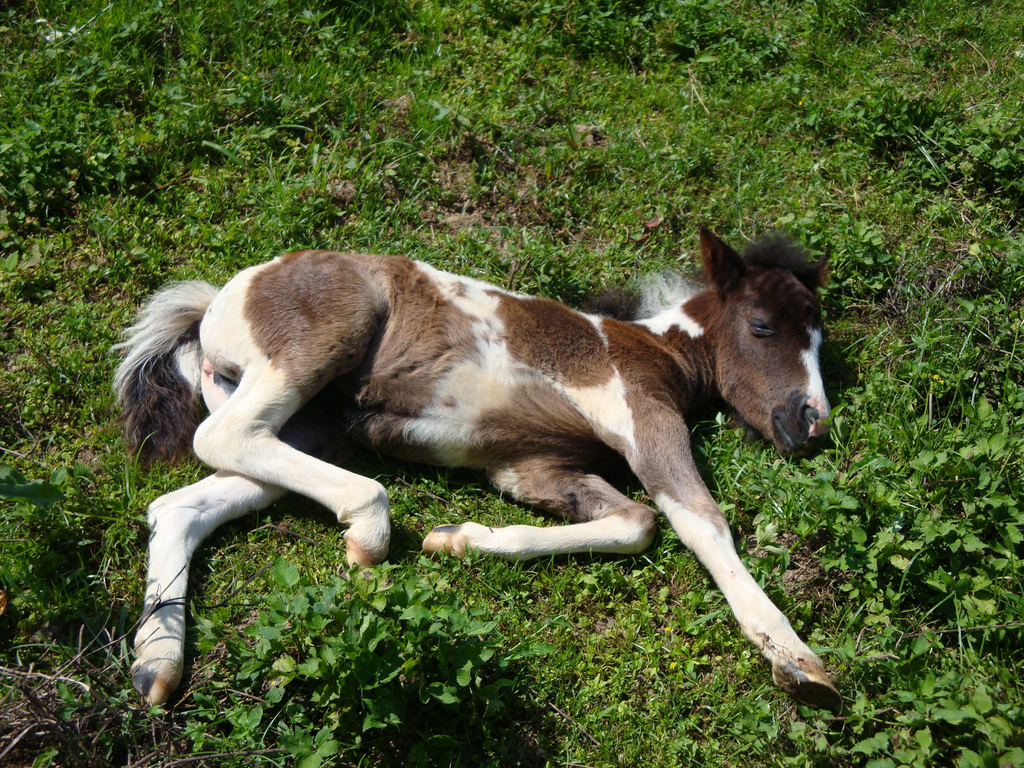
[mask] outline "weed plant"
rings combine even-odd
[[[14,2],[0,8],[0,733],[0,765],[557,766],[1007,766],[1024,764],[1022,493],[1024,442],[1024,238],[1024,9],[1014,1],[950,4],[935,0],[455,2],[380,0]],[[830,261],[824,369],[834,410],[832,448],[810,459],[784,460],[711,410],[693,423],[698,459],[753,574],[825,660],[847,704],[835,718],[793,705],[740,634],[720,594],[666,525],[652,550],[635,558],[575,557],[512,565],[481,559],[424,561],[416,552],[431,526],[472,518],[496,526],[542,519],[483,486],[482,477],[362,455],[351,466],[390,488],[396,539],[388,566],[344,576],[341,533],[325,511],[294,497],[219,531],[193,562],[186,681],[169,707],[145,711],[128,681],[132,627],[142,608],[148,501],[205,473],[197,462],[143,468],[125,454],[109,384],[117,361],[107,353],[142,299],[168,279],[223,281],[241,268],[297,247],[404,253],[456,271],[578,304],[591,292],[662,268],[692,269],[696,227],[704,222],[733,242],[781,227]]]

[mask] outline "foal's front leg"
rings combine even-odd
[[[185,599],[190,561],[199,544],[218,526],[254,510],[268,506],[284,494],[285,489],[228,472],[218,472],[201,481],[158,498],[148,507],[148,519],[151,532],[149,547],[149,562],[144,610],[135,641],[136,660],[132,667],[133,685],[150,704],[163,704],[179,683],[182,675],[185,632]]]
[[[739,558],[727,521],[701,479],[692,459],[688,429],[679,416],[664,411],[637,432],[640,437],[636,455],[629,458],[634,470],[685,545],[701,560],[729,603],[744,634],[772,664],[774,681],[798,701],[816,707],[836,710],[841,707],[842,699],[830,681],[820,660],[797,635],[787,619],[762,590]]]
[[[471,522],[435,527],[424,540],[423,549],[425,553],[448,552],[463,556],[468,549],[513,560],[577,553],[637,554],[647,548],[655,536],[656,524],[653,510],[626,497],[601,477],[580,470],[561,467],[557,457],[539,456],[493,469],[490,473],[491,480],[498,488],[520,500],[569,519],[573,524],[548,526],[516,525],[494,528]]]

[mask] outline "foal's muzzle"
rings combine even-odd
[[[817,401],[805,394],[795,390],[790,394],[785,407],[777,407],[772,412],[771,420],[774,442],[781,452],[789,454],[805,450],[813,452],[824,439],[828,430],[823,420],[828,414],[820,414]]]

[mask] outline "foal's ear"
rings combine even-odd
[[[828,269],[827,256],[824,256],[816,262],[809,262],[793,270],[794,274],[797,278],[803,284],[813,293],[818,289],[826,285],[828,281]]]
[[[699,231],[700,239],[700,246],[704,275],[709,283],[715,286],[722,295],[727,294],[736,288],[746,271],[746,266],[740,255],[708,229],[702,226]]]

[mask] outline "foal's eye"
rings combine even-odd
[[[775,332],[764,320],[759,318],[756,318],[749,321],[750,328],[753,335],[761,338],[773,336]]]

